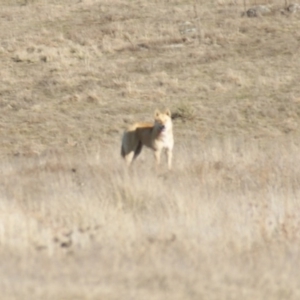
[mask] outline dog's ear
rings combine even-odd
[[[170,117],[171,117],[171,113],[170,109],[166,109],[165,114]]]
[[[154,113],[154,117],[157,118],[160,114],[160,112],[157,108]]]

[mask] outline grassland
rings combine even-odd
[[[53,299],[57,300],[116,299],[231,299],[300,299],[299,267],[300,241],[299,199],[300,195],[300,127],[300,62],[299,57],[300,35],[300,12],[290,13],[284,10],[285,1],[247,1],[247,8],[257,4],[269,5],[270,14],[255,18],[242,17],[243,1],[226,1],[84,0],[80,1],[36,0],[2,0],[0,6],[0,110],[0,159],[0,285],[1,299]],[[173,113],[176,144],[174,152],[174,170],[169,174],[163,169],[157,174],[152,170],[153,160],[149,151],[143,153],[130,173],[125,170],[120,157],[120,140],[123,129],[133,120],[151,120],[154,109],[169,107]]]

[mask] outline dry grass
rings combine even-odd
[[[247,1],[247,7],[263,3],[271,8],[271,14],[255,18],[240,17],[244,9],[242,1],[197,1],[197,20],[195,16],[195,1],[150,1],[96,0],[71,1],[45,0],[12,1],[2,0],[0,6],[0,62],[1,156],[0,191],[1,299],[278,299],[300,299],[300,289],[297,277],[299,266],[299,172],[300,62],[298,58],[300,13],[282,13],[284,1]],[[155,174],[152,169],[151,153],[146,150],[129,174],[124,168],[119,153],[121,132],[129,121],[151,119],[152,110],[168,106],[173,111],[176,143],[173,173]]]
[[[174,172],[169,174],[162,172],[158,176],[151,171],[150,152],[146,151],[130,174],[115,162],[119,157],[113,148],[102,152],[99,160],[95,154],[90,154],[80,161],[65,155],[53,153],[41,158],[7,162],[2,165],[0,240],[2,257],[1,278],[5,279],[0,285],[3,299],[21,299],[28,297],[32,299],[142,299],[198,299],[202,297],[209,299],[235,299],[239,297],[246,299],[297,299],[300,293],[297,276],[299,268],[299,202],[299,145],[292,140],[264,144],[255,140],[214,140],[204,145],[198,142],[178,146]],[[185,152],[190,149],[194,151],[188,158]]]

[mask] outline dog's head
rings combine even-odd
[[[160,133],[166,132],[167,131],[171,129],[172,127],[171,113],[169,109],[166,110],[166,111],[162,113],[158,110],[155,110],[154,116],[155,120],[155,126],[159,132]]]

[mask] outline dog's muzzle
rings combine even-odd
[[[159,130],[160,132],[164,131],[166,127],[164,126],[166,125],[160,125]]]

